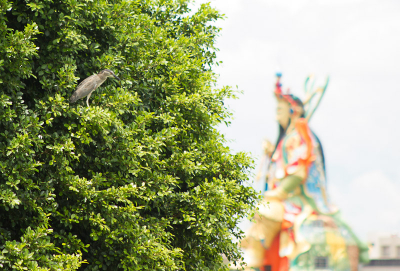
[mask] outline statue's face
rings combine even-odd
[[[286,129],[289,123],[290,117],[290,104],[286,101],[282,99],[278,99],[278,102],[276,115],[276,119],[281,126],[285,129]]]

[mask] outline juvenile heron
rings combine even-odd
[[[92,75],[89,77],[83,80],[77,87],[75,91],[72,95],[70,99],[70,103],[74,103],[78,100],[87,96],[86,103],[89,108],[89,104],[88,102],[91,95],[108,77],[114,77],[119,80],[121,79],[115,75],[114,72],[109,69],[106,69],[101,71],[97,74]]]

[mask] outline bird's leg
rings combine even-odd
[[[89,103],[88,102],[90,97],[92,93],[93,92],[90,92],[87,97],[86,101],[87,107],[89,107]]]

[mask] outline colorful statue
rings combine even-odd
[[[266,190],[253,223],[241,245],[248,255],[247,263],[251,270],[270,271],[287,271],[324,269],[325,270],[357,270],[359,262],[368,262],[368,247],[362,244],[352,231],[340,217],[338,210],[330,202],[327,191],[324,156],[321,144],[317,136],[310,130],[308,123],[324,95],[328,82],[324,86],[313,91],[313,81],[311,77],[307,78],[305,86],[307,99],[303,102],[298,98],[288,93],[284,94],[280,82],[281,74],[277,74],[277,80],[275,94],[278,103],[276,117],[279,124],[279,134],[276,146],[266,141],[263,146],[266,155],[270,160],[267,172],[266,183]]]

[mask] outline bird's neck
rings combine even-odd
[[[103,82],[109,77],[107,75],[103,74],[98,74],[99,79],[100,77],[101,82]]]

